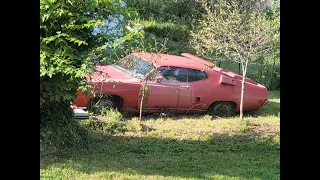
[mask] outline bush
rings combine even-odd
[[[192,21],[201,17],[200,13],[202,9],[202,3],[194,0],[131,0],[127,2],[127,6],[130,7],[135,8],[138,12],[141,18],[146,19],[154,19],[165,22],[170,22],[177,21],[186,24],[190,25]]]
[[[126,127],[128,131],[136,132],[140,132],[144,129],[143,128],[141,121],[136,117],[132,118],[132,120],[127,122]]]
[[[52,145],[56,147],[62,146],[67,147],[87,143],[82,139],[87,138],[87,131],[79,126],[78,122],[74,121],[73,116],[73,112],[68,102],[75,99],[76,92],[79,90],[85,91],[88,87],[84,76],[90,74],[94,71],[94,64],[96,59],[100,59],[105,52],[119,46],[118,42],[113,41],[123,36],[124,41],[128,39],[136,33],[130,32],[121,27],[126,24],[129,17],[135,13],[120,4],[122,2],[105,0],[95,1],[84,1],[80,0],[66,1],[56,1],[40,0],[40,139],[42,139],[40,150],[43,146],[43,143]],[[108,27],[108,31],[105,30],[108,24],[105,20],[110,19],[110,17],[122,17],[120,22],[112,27]],[[95,28],[101,29],[101,32],[94,33]]]
[[[54,147],[64,147],[66,148],[85,145],[87,141],[87,130],[81,127],[78,122],[74,120],[74,113],[70,106],[69,102],[60,102],[52,101],[44,104],[40,106],[40,134],[41,144],[45,143],[47,145]]]
[[[151,22],[143,22],[144,30],[145,31],[151,33],[152,33],[156,36],[164,38],[166,38],[166,37],[173,41],[178,42],[188,42],[190,35],[190,30],[185,25],[174,23],[165,23],[153,21],[149,21]]]
[[[102,131],[107,133],[110,134],[124,133],[127,130],[126,125],[126,121],[125,123],[122,115],[119,111],[111,109],[104,109],[102,114],[99,116],[95,116],[97,117],[90,116],[88,120],[82,120],[80,124],[84,127],[95,131]]]

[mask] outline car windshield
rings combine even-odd
[[[120,70],[129,74],[137,78],[142,78],[146,76],[152,69],[155,69],[155,67],[153,64],[138,57],[132,56],[134,55],[129,55],[119,60],[118,63],[114,64],[113,66]]]

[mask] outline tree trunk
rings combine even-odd
[[[243,109],[244,99],[245,85],[245,81],[247,69],[248,61],[246,61],[245,64],[241,63],[242,67],[242,72],[243,70],[242,74],[243,78],[242,79],[241,94],[240,105],[240,119],[243,119]]]
[[[244,74],[242,80],[241,93],[240,108],[240,119],[243,119],[243,103],[244,97],[245,83],[245,78]]]
[[[144,86],[142,86],[142,94],[140,104],[139,120],[141,121],[142,117],[143,102],[144,98],[145,90],[144,91]]]

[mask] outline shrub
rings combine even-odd
[[[70,107],[69,102],[59,102],[52,101],[47,103],[40,106],[40,137],[41,141],[40,143],[44,143],[49,145],[53,147],[66,147],[66,148],[74,146],[82,146],[86,144],[88,136],[86,129],[80,126],[78,122],[74,120],[74,115],[73,111]]]
[[[140,132],[144,129],[143,128],[141,121],[136,117],[135,117],[133,118],[131,119],[133,120],[128,121],[126,125],[127,130],[130,131],[136,132]]]
[[[84,76],[94,72],[94,61],[100,58],[105,52],[119,46],[119,42],[114,42],[115,39],[122,37],[122,42],[128,39],[136,33],[134,32],[129,32],[121,27],[126,23],[128,17],[135,13],[122,6],[119,1],[110,1],[106,0],[92,1],[72,0],[74,1],[40,0],[40,138],[54,146],[70,146],[85,143],[81,142],[86,136],[86,132],[73,118],[73,112],[68,101],[74,100],[77,90],[86,90],[87,86]],[[121,22],[117,25],[113,27],[108,27],[108,33],[105,24],[109,24],[105,20],[111,17],[123,17]],[[95,28],[101,29],[101,32],[94,32]]]

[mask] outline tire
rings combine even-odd
[[[95,115],[99,115],[103,113],[103,109],[116,109],[117,107],[115,102],[111,96],[105,96],[101,98],[96,98],[91,101],[88,108],[91,113],[92,111]]]
[[[235,109],[234,105],[230,102],[214,102],[208,109],[208,114],[215,116],[222,117],[231,117],[235,115]]]

